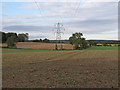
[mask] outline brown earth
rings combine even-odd
[[[33,42],[18,42],[16,46],[18,47],[16,48],[30,49],[55,49],[55,43],[47,43]],[[70,44],[62,44],[63,48],[64,49],[73,49],[73,46]],[[6,46],[8,45],[6,43],[2,43],[4,44],[0,45],[1,46],[5,47]],[[61,44],[58,44],[58,49],[60,49],[61,45]]]
[[[37,52],[25,53],[27,52],[19,53],[3,53],[3,68],[3,80],[2,85],[3,83],[3,88],[57,88],[106,88],[114,88],[118,87],[118,51],[116,50],[92,50],[88,51],[65,51]],[[9,49],[9,51],[11,50],[13,49]]]

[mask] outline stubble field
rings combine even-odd
[[[56,43],[47,43],[33,42],[18,42],[16,46],[18,47],[16,48],[29,49],[47,49],[51,50],[55,49],[55,47]],[[62,48],[65,49],[73,49],[73,46],[70,44],[62,44],[63,47]],[[0,46],[6,47],[8,45],[5,43],[1,45]],[[60,49],[61,48],[61,44],[58,43],[58,49]]]
[[[3,69],[3,88],[113,88],[118,87],[118,50],[113,47],[114,49],[108,47],[110,50],[105,49],[107,47],[100,47],[100,48],[104,48],[103,50],[96,49],[98,48],[96,47],[86,50],[68,50],[64,51],[44,50],[37,50],[9,49],[3,49],[2,59]]]

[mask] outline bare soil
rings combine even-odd
[[[24,53],[3,53],[3,88],[113,88],[118,87],[118,51],[116,50],[93,50],[95,51],[89,50],[91,51],[62,51],[48,52],[44,52]]]

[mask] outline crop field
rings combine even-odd
[[[2,62],[3,78],[2,85],[3,83],[3,88],[114,88],[118,87],[118,47],[92,47],[85,50],[65,50],[61,51],[51,50],[29,49],[11,49],[3,48],[2,53]]]
[[[18,47],[16,48],[29,49],[47,49],[51,50],[55,49],[55,45],[57,44],[53,43],[47,43],[33,42],[18,42],[16,46]],[[70,44],[62,44],[63,45],[63,49],[73,49],[73,46]],[[8,45],[5,43],[1,45],[0,46],[2,46],[4,47]],[[58,49],[62,48],[61,47],[61,44],[59,44],[58,45]]]

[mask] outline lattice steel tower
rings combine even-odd
[[[61,49],[62,51],[62,47],[61,36],[63,33],[62,31],[65,31],[65,27],[64,29],[63,24],[59,23],[56,23],[55,26],[54,31],[55,29],[56,39],[56,44],[55,49],[58,50],[58,42],[61,43]]]

